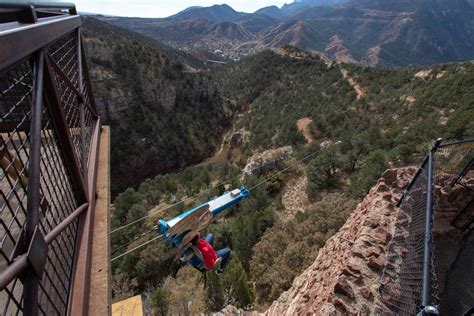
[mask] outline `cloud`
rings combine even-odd
[[[148,17],[166,17],[174,14],[190,6],[210,6],[216,4],[221,4],[226,3],[238,11],[247,12],[253,12],[265,6],[274,5],[280,6],[284,4],[285,0],[230,0],[226,1],[204,0],[189,0],[185,1],[167,0],[139,0],[135,1],[125,0],[76,0],[75,2],[78,11],[84,12],[123,16]]]

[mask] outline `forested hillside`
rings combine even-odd
[[[474,66],[473,62],[441,65],[427,69],[384,70],[345,64],[327,63],[315,55],[306,54],[290,46],[277,52],[267,51],[220,69],[215,75],[215,79],[224,95],[246,105],[249,110],[234,125],[235,129],[250,132],[249,141],[241,148],[249,153],[254,150],[287,145],[302,146],[306,141],[296,125],[299,119],[306,118],[312,122],[307,128],[316,143],[336,144],[316,158],[314,178],[310,185],[320,186],[319,182],[331,183],[345,175],[357,178],[359,173],[364,172],[365,162],[375,158],[386,165],[404,165],[416,162],[432,141],[440,136],[450,139],[458,139],[474,135],[474,87]],[[361,183],[351,181],[352,189],[363,194],[370,184],[357,188]],[[327,179],[319,179],[321,172],[328,175]]]
[[[105,123],[112,127],[112,153],[111,162],[113,195],[131,186],[136,186],[144,179],[162,172],[168,172],[199,161],[211,154],[219,143],[222,134],[229,125],[232,114],[231,105],[223,100],[219,93],[209,79],[207,72],[199,70],[200,63],[184,53],[170,48],[154,40],[91,18],[85,18],[83,31],[90,64],[90,73],[99,111]]]
[[[118,299],[143,292],[156,313],[179,314],[218,311],[229,304],[248,309],[263,309],[292,285],[292,280],[314,260],[320,247],[341,227],[355,206],[385,169],[391,166],[404,166],[418,163],[435,138],[456,139],[474,136],[474,63],[449,64],[423,69],[383,70],[329,62],[291,46],[275,51],[266,51],[218,70],[211,75],[220,94],[229,99],[239,112],[234,118],[229,135],[223,146],[229,153],[216,162],[188,168],[178,173],[157,176],[142,182],[138,189],[130,188],[114,200],[113,227],[119,227],[149,214],[149,220],[112,234],[112,254],[117,255],[151,238],[153,234],[140,235],[151,230],[157,219],[170,217],[222,193],[226,190],[244,185],[250,188],[264,179],[271,179],[252,191],[249,199],[228,211],[205,231],[215,233],[217,249],[225,246],[233,249],[232,261],[226,272],[218,278],[212,273],[208,273],[206,289],[199,273],[189,268],[182,269],[175,279],[169,276],[173,270],[167,248],[162,243],[153,243],[114,262],[114,297]],[[254,154],[272,148],[291,145],[295,156],[287,162],[292,168],[282,173],[272,171],[241,177],[242,169]],[[198,197],[173,206],[177,202],[200,192]],[[302,201],[301,207],[288,216],[290,208]],[[292,194],[303,195],[296,202]]]

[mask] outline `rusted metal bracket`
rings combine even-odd
[[[27,256],[28,260],[35,272],[39,279],[42,279],[43,274],[47,259],[48,246],[43,235],[42,234],[38,226],[37,226],[34,232],[33,237],[31,241],[28,249]]]

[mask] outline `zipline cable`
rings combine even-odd
[[[152,229],[147,231],[136,237],[134,239],[123,245],[121,245],[112,250],[112,253],[120,250],[127,249],[128,247],[139,239],[147,235],[156,231],[158,227],[156,224]]]
[[[173,204],[162,209],[150,212],[149,214],[143,217],[131,222],[124,225],[116,228],[111,231],[111,234],[138,223],[148,218],[153,215],[163,212],[187,201],[191,201],[196,200],[199,196],[207,194],[211,191],[210,190],[209,188],[208,190],[200,192],[192,196],[188,197],[185,198]],[[224,181],[225,182],[230,182],[241,177],[239,176],[241,175],[234,177]],[[211,187],[214,188],[216,187]]]
[[[159,235],[151,239],[146,242],[139,245],[130,250],[115,257],[110,260],[113,261],[122,257],[140,248],[141,248],[146,245],[156,240],[163,238],[163,235]]]
[[[301,159],[294,162],[285,168],[275,173],[264,180],[260,182],[248,189],[248,191],[251,191],[261,185],[269,181],[277,176],[282,173],[290,169],[296,165],[298,163],[300,163],[309,158],[313,156],[319,152],[320,151],[316,150],[311,153],[307,155]]]
[[[155,214],[163,212],[167,210],[183,203],[189,200],[193,200],[197,198],[198,196],[203,195],[210,192],[208,190],[196,194],[192,196],[183,199],[165,208],[158,210],[150,212],[149,214],[141,218],[126,224],[115,229],[111,231],[111,234],[121,230],[125,228],[138,223],[146,219]]]

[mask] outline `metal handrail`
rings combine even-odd
[[[26,1],[22,2],[16,1],[2,1],[0,5],[0,11],[2,8],[9,9],[26,9],[32,6],[37,9],[65,9],[63,10],[75,9],[75,4],[66,2],[53,2],[31,1]]]
[[[4,290],[8,284],[29,266],[28,258],[27,254],[24,254],[19,257],[3,271],[0,272],[0,291]],[[45,240],[48,245],[52,243],[58,235],[62,233],[84,210],[86,210],[89,205],[88,203],[84,203],[74,211],[65,219],[60,223],[50,232],[44,237]]]

